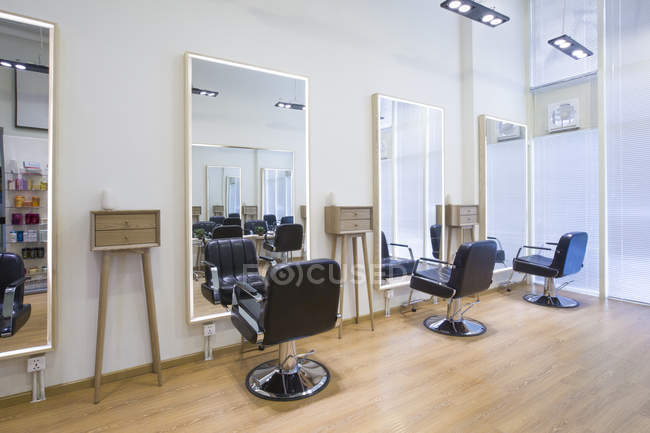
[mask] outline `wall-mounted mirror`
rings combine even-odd
[[[497,244],[497,262],[495,266],[495,273],[512,270],[512,262],[519,248],[528,242],[528,154],[527,131],[526,125],[481,114],[479,118],[479,195],[480,219],[479,234],[480,239],[493,239]]]
[[[307,78],[188,53],[186,57],[187,189],[187,273],[188,323],[200,323],[228,315],[229,302],[226,272],[231,272],[234,278],[242,278],[245,264],[247,278],[263,278],[270,265],[259,256],[272,257],[277,254],[264,249],[265,239],[274,239],[276,226],[290,220],[304,226],[303,249],[291,252],[292,260],[309,258],[309,234],[307,213],[301,213],[302,208],[308,210],[308,143]],[[249,245],[255,247],[246,253],[246,262],[227,270],[216,269],[220,264],[218,257],[214,257],[218,239],[240,237],[250,240]]]
[[[443,259],[447,256],[443,250],[444,224],[444,214],[439,221],[436,214],[436,205],[444,205],[445,196],[444,179],[444,113],[441,108],[380,95],[373,95],[374,153],[375,166],[374,207],[374,247],[376,262],[375,287],[382,290],[408,284],[415,260],[421,257]]]
[[[54,256],[53,241],[53,182],[53,76],[54,72],[53,57],[54,25],[48,23],[0,12],[0,174],[1,178],[0,199],[0,243],[2,250],[0,257],[0,358],[9,358],[50,351],[53,347],[53,298],[54,294],[53,267]]]

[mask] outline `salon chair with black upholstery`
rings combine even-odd
[[[238,213],[234,212],[236,213],[228,213],[228,218],[241,218],[240,213]]]
[[[277,219],[275,215],[271,214],[265,214],[267,215],[263,215],[263,219],[267,224],[268,230],[272,230],[271,231],[275,230],[275,228],[277,224]]]
[[[388,243],[383,230],[381,233],[381,252],[382,256],[381,269],[381,278],[384,279],[395,278],[412,274],[414,268],[415,262],[412,250],[408,245],[399,243]],[[404,248],[408,250],[410,258],[391,257],[389,249],[389,245]]]
[[[204,263],[205,269],[205,281],[201,288],[203,296],[213,304],[220,303],[227,308],[232,302],[232,292],[236,282],[244,282],[256,289],[263,292],[265,283],[259,274],[257,258],[254,242],[248,239],[237,238],[213,239],[207,244]]]
[[[513,261],[513,267],[515,271],[545,278],[544,293],[540,295],[532,293],[523,296],[526,301],[539,305],[558,308],[574,308],[579,306],[579,302],[573,299],[557,295],[557,291],[563,288],[571,282],[566,282],[558,288],[555,287],[555,279],[578,273],[582,269],[588,240],[588,234],[584,232],[572,232],[562,235],[558,243],[546,243],[556,247],[552,258],[537,254],[529,256],[520,257],[521,249],[529,249],[545,251],[554,251],[550,248],[533,246],[522,246],[519,250],[516,257]]]
[[[29,319],[31,312],[31,304],[23,304],[24,296],[24,283],[29,277],[25,276],[25,270],[22,258],[16,254],[10,253],[0,253],[0,338],[12,337]]]
[[[489,236],[488,235],[486,239],[494,241],[497,246],[496,256],[495,263],[497,263],[501,264],[505,267],[507,267],[506,262],[506,258],[505,251],[499,239],[495,237]]]
[[[327,368],[318,362],[308,358],[314,351],[301,355],[296,354],[295,340],[328,331],[338,325],[338,311],[340,287],[340,265],[332,260],[322,259],[278,265],[271,268],[267,274],[263,290],[258,290],[249,284],[237,282],[233,295],[231,321],[244,338],[251,343],[265,346],[279,344],[279,359],[265,362],[257,366],[247,375],[245,383],[247,388],[253,395],[267,400],[286,401],[301,399],[312,396],[326,387],[330,378]]]
[[[204,234],[209,236],[217,225],[214,222],[210,221],[200,221],[192,224],[192,229],[193,233],[197,232],[199,230],[203,230]]]
[[[295,251],[301,250],[303,241],[303,227],[299,224],[281,224],[276,227],[274,239],[269,239],[265,234],[265,239],[263,244],[263,248],[268,251],[281,254],[283,263],[287,263],[289,259],[289,253]]]
[[[246,235],[259,234],[265,234],[268,230],[267,223],[263,220],[249,220],[244,225],[244,231]]]
[[[293,224],[294,222],[294,217],[292,216],[283,216],[282,218],[281,216],[280,224]]]
[[[223,225],[234,225],[241,226],[241,218],[237,217],[229,217],[224,219]]]
[[[212,233],[212,238],[214,239],[237,238],[241,238],[243,235],[243,231],[241,226],[237,225],[223,225],[215,228]]]
[[[430,237],[432,249],[432,254],[435,259],[440,259],[441,236],[442,228],[441,224],[435,224],[430,226]]]
[[[224,216],[212,216],[211,218],[210,216],[210,221],[215,223],[217,225],[223,225],[225,218]]]
[[[453,265],[436,259],[420,258],[416,264],[416,268],[411,278],[410,287],[416,290],[440,297],[448,299],[446,316],[436,315],[427,318],[424,322],[424,326],[435,332],[452,336],[473,336],[482,334],[487,330],[482,323],[463,317],[464,313],[478,302],[478,293],[488,289],[491,285],[495,262],[496,252],[496,244],[490,240],[462,244],[457,251]],[[463,307],[461,297],[477,295],[477,300]],[[425,270],[419,270],[420,261],[428,262],[434,266]]]

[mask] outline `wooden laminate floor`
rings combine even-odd
[[[244,377],[253,366],[276,356],[277,350],[255,351],[240,355],[235,349],[209,362],[196,362],[164,370],[165,386],[157,388],[153,375],[146,375],[103,386],[103,401],[93,406],[91,388],[53,397],[42,403],[19,405],[0,410],[0,432],[71,432],[84,431],[155,432],[503,432],[640,433],[650,431],[650,307],[575,295],[583,304],[576,310],[558,310],[531,305],[521,300],[522,290],[490,292],[467,315],[486,324],[489,332],[476,338],[452,338],[435,334],[423,327],[422,322],[429,314],[444,312],[444,304],[423,304],[416,313],[395,314],[390,318],[377,317],[375,333],[370,331],[368,321],[345,325],[342,341],[335,331],[298,341],[298,352],[317,349],[314,358],[326,364],[333,376],[326,390],[309,399],[287,403],[271,402],[254,398],[244,387]]]
[[[24,304],[31,304],[31,312],[30,317],[23,327],[19,330],[11,337],[0,339],[0,352],[12,351],[37,346],[42,346],[47,344],[47,293],[38,293],[40,294],[25,295],[24,300]]]

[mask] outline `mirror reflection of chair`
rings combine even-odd
[[[192,224],[192,230],[195,234],[198,230],[203,230],[204,234],[208,234],[209,235],[214,229],[216,225],[214,222],[210,221],[200,221]]]
[[[238,213],[234,212],[236,213],[230,213],[228,214],[228,218],[241,218],[240,213]]]
[[[412,274],[415,264],[413,253],[410,247],[406,244],[394,243],[389,244],[383,231],[381,233],[381,252],[382,256],[381,269],[381,275],[382,279],[387,279],[410,275]],[[410,259],[397,257],[392,257],[390,254],[389,245],[408,249]]]
[[[197,271],[200,267],[203,254],[207,240],[211,237],[216,226],[215,222],[209,221],[200,221],[192,224],[192,237],[198,239],[195,244],[197,247],[197,253],[194,265],[195,270],[193,273],[193,279],[198,281],[202,275],[201,271]]]
[[[210,217],[210,221],[213,222],[218,225],[223,225],[225,218],[224,216],[212,216],[214,217]]]
[[[213,304],[221,303],[224,307],[228,307],[232,302],[232,292],[235,285],[238,281],[243,281],[257,290],[264,291],[264,281],[259,274],[257,258],[254,242],[248,239],[236,238],[229,238],[225,239],[214,239],[207,244],[204,263],[205,269],[205,282],[201,287],[202,295]]]
[[[268,251],[282,254],[282,263],[287,263],[289,260],[289,253],[295,251],[301,250],[303,241],[303,227],[299,224],[281,224],[276,227],[274,239],[268,239],[265,234],[265,239],[263,244],[263,248]]]
[[[241,218],[237,217],[227,217],[229,218],[225,218],[223,222],[223,225],[232,225],[241,226]]]
[[[243,235],[243,231],[240,225],[223,225],[215,228],[212,233],[212,238],[215,239],[237,238],[241,238]]]
[[[423,258],[419,259],[409,286],[415,290],[448,299],[446,316],[436,315],[427,318],[424,322],[424,326],[435,332],[452,336],[473,336],[482,334],[487,330],[482,323],[463,317],[464,313],[477,303],[479,299],[463,307],[460,299],[465,296],[473,295],[488,289],[491,285],[496,253],[496,244],[491,241],[480,241],[462,244],[456,254],[453,265],[434,259]],[[435,265],[429,269],[418,271],[421,260]]]
[[[439,259],[441,258],[440,254],[441,240],[442,226],[439,224],[435,224],[430,226],[430,237],[432,249],[432,253],[433,257]]]
[[[267,214],[263,216],[263,219],[267,224],[268,229],[272,231],[276,229],[275,228],[277,224],[277,220],[275,215],[271,214]]]
[[[532,293],[523,296],[526,301],[539,305],[558,308],[574,308],[579,306],[579,302],[573,299],[557,295],[557,291],[567,286],[571,282],[566,282],[558,288],[555,287],[555,279],[578,273],[582,269],[588,240],[588,234],[584,232],[572,232],[562,235],[558,243],[546,243],[556,247],[552,258],[537,254],[529,256],[519,257],[523,248],[544,251],[553,251],[550,247],[522,246],[519,250],[516,257],[513,261],[513,267],[515,271],[545,278],[544,293],[540,295]]]
[[[31,314],[31,304],[23,304],[24,296],[24,283],[29,278],[25,276],[25,270],[22,258],[16,254],[10,253],[0,253],[0,337],[4,338],[13,336],[28,320]]]
[[[487,239],[495,242],[497,246],[496,256],[495,263],[497,263],[501,264],[505,267],[509,267],[506,264],[506,258],[505,251],[499,239],[495,237],[489,236],[487,236]]]
[[[278,265],[271,268],[266,277],[264,290],[259,290],[249,284],[238,282],[233,295],[231,321],[244,338],[251,343],[265,346],[279,344],[279,359],[265,362],[254,368],[246,378],[246,387],[254,395],[267,400],[288,401],[309,397],[324,389],[329,382],[330,374],[324,365],[306,357],[314,353],[296,354],[295,340],[328,331],[337,325],[340,288],[340,265],[335,261],[324,259]]]
[[[293,224],[294,222],[294,217],[292,216],[283,216],[282,218],[281,216],[280,224]]]
[[[259,235],[264,234],[268,231],[267,223],[263,220],[249,220],[244,225],[244,230],[245,234],[250,235],[255,234]]]

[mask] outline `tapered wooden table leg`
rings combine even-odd
[[[369,311],[371,323],[371,330],[374,331],[374,316],[372,290],[372,286],[368,256],[367,243],[367,236],[365,232],[361,238],[362,242],[362,246],[364,263],[366,278],[366,282],[368,295]]]
[[[331,256],[331,259],[334,260],[336,259],[336,252],[338,236],[337,235],[333,235],[335,236],[332,236]]]
[[[339,313],[343,318],[344,293],[346,277],[346,256],[347,244],[348,236],[344,234],[341,241],[342,242],[341,249],[341,283],[340,298]],[[342,332],[343,320],[341,320],[339,327],[339,339],[342,338]]]
[[[352,236],[351,239],[352,243],[353,257],[353,271],[352,269],[353,274],[355,294],[356,314],[355,319],[355,323],[359,324],[359,294],[358,285],[359,287],[358,280],[358,255],[357,244],[358,236]]]
[[[96,351],[95,372],[94,385],[94,403],[97,404],[100,400],[100,392],[102,371],[104,342],[106,320],[107,300],[107,295],[110,270],[112,259],[110,254],[104,252],[102,259],[102,265],[100,281],[98,316],[97,334]]]
[[[162,377],[160,357],[159,340],[155,304],[152,273],[151,267],[150,250],[146,248],[142,254],[142,260],[146,298],[151,345],[152,355],[153,372],[157,374],[159,386],[162,386]]]

